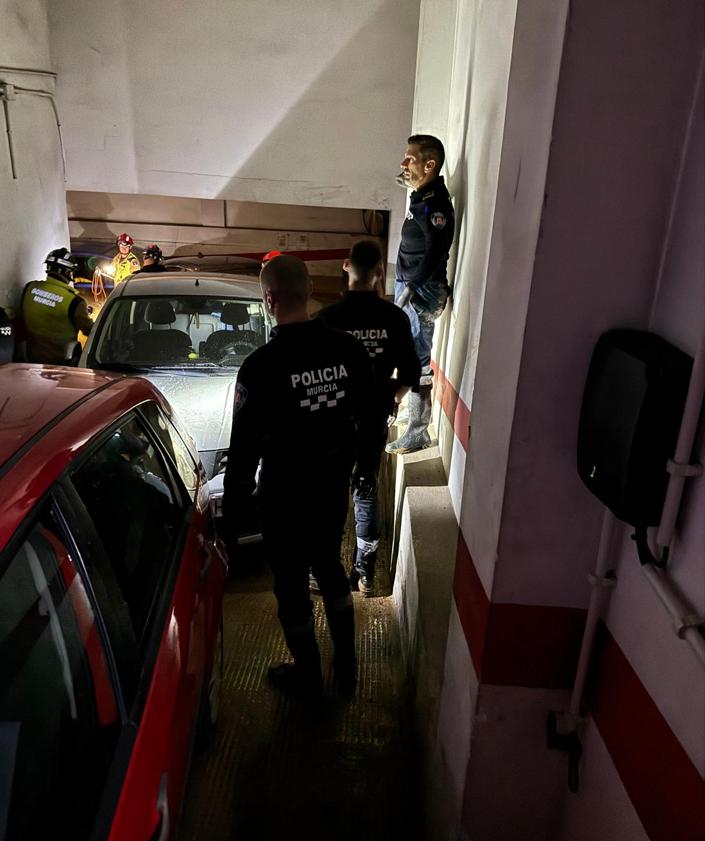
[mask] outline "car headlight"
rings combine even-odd
[[[209,495],[211,512],[214,518],[221,518],[223,515],[223,506],[224,484],[223,486],[224,473],[214,475],[212,479],[208,482]]]
[[[227,465],[228,450],[226,449],[216,451],[215,455],[213,473],[214,477],[220,473],[224,472]]]
[[[211,513],[214,518],[221,518],[223,515],[223,497],[222,493],[216,496],[216,495],[211,494],[210,499],[210,505]]]

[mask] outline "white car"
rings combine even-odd
[[[79,367],[141,374],[157,386],[174,408],[195,441],[209,479],[216,516],[220,513],[219,506],[222,495],[222,474],[230,438],[234,391],[238,369],[248,354],[268,341],[271,323],[262,299],[257,275],[259,264],[254,261],[243,261],[246,271],[229,268],[232,274],[180,271],[134,275],[115,288],[101,310],[81,356]]]

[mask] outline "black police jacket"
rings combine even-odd
[[[254,489],[257,465],[262,458],[261,486],[264,493],[299,495],[314,488],[325,493],[326,476],[348,470],[356,460],[359,471],[367,475],[376,468],[375,423],[368,396],[374,388],[373,370],[363,346],[347,333],[331,329],[317,319],[275,327],[269,344],[259,348],[246,358],[238,373],[231,438],[224,483],[224,512],[229,528],[236,526],[238,500],[250,495]]]
[[[396,266],[397,278],[416,290],[428,284],[447,285],[447,264],[449,251],[453,241],[455,228],[454,211],[443,176],[438,176],[419,191],[412,192],[406,218],[402,226],[401,239]]]
[[[400,385],[412,387],[418,386],[421,368],[415,349],[408,317],[399,307],[381,298],[376,291],[348,291],[341,301],[322,310],[318,315],[327,326],[345,331],[356,337],[366,348],[374,369],[376,385],[374,399],[378,412],[386,418],[393,408],[393,397]],[[391,378],[396,368],[397,379]]]

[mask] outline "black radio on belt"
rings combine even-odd
[[[641,330],[615,329],[601,336],[594,350],[585,387],[578,434],[578,472],[587,487],[621,520],[642,528],[659,524],[668,480],[667,463],[674,453],[686,399],[693,362],[692,358],[657,335]]]

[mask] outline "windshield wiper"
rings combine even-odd
[[[175,363],[171,365],[151,365],[149,370],[183,370],[194,371],[200,368],[211,368],[218,367],[215,363],[211,362],[199,361],[200,362],[186,363]]]
[[[96,363],[94,367],[100,370],[111,371],[121,373],[145,373],[149,368],[137,366],[127,363],[114,362],[116,363]]]

